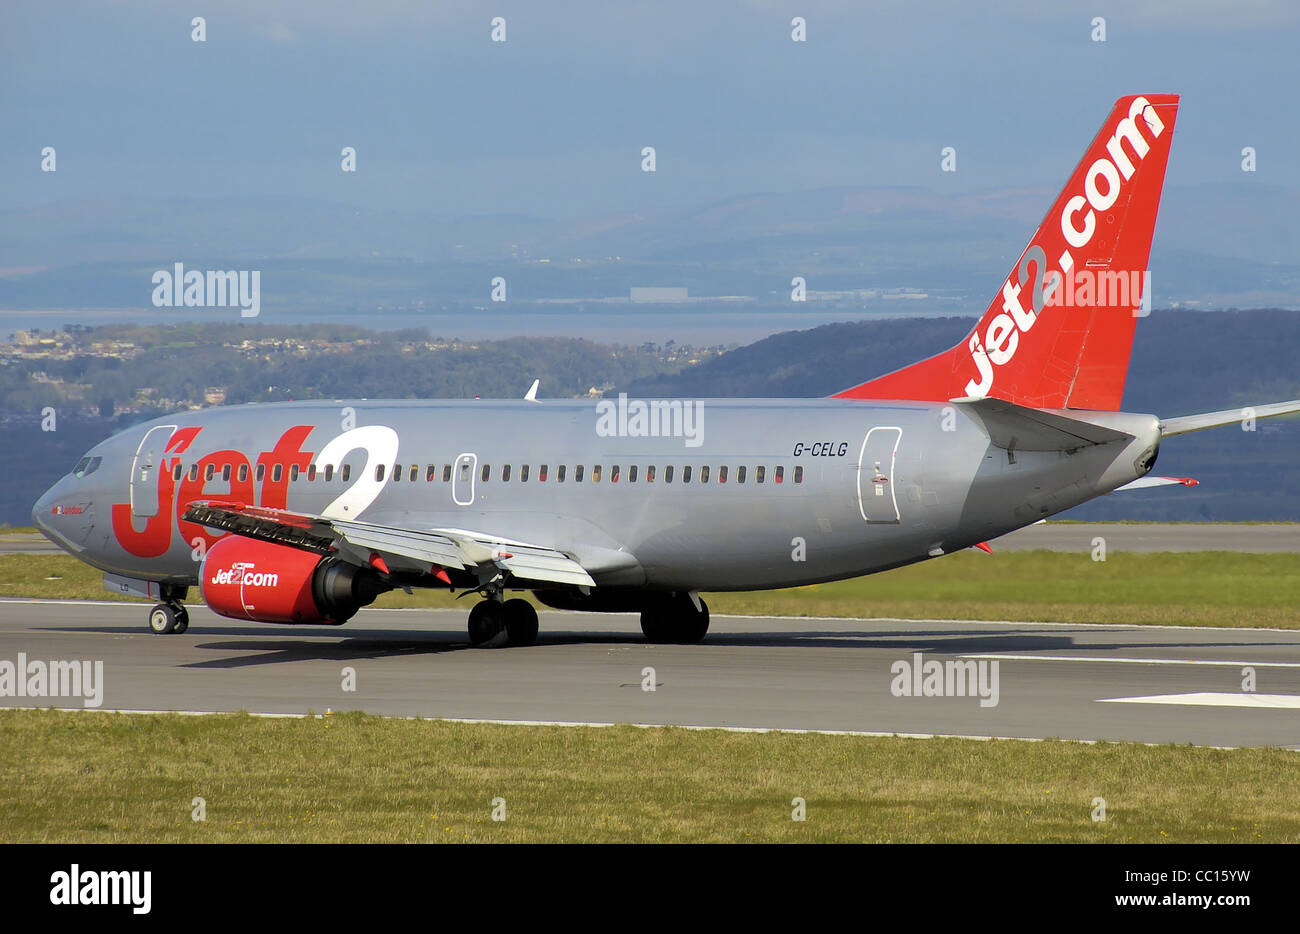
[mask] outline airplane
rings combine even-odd
[[[541,604],[560,609],[639,613],[644,636],[654,643],[696,643],[708,633],[709,610],[699,593],[787,588],[867,575],[961,551],[1119,489],[1194,480],[1150,476],[1164,438],[1241,421],[1241,409],[1170,418],[1120,411],[1135,326],[1149,305],[1148,257],[1180,99],[1175,93],[1120,97],[969,337],[942,353],[821,399],[538,400],[536,381],[522,400],[312,401],[219,407],[167,416],[124,430],[94,447],[34,505],[33,520],[57,545],[104,572],[108,590],[155,600],[148,626],[159,635],[186,631],[188,589],[197,585],[210,609],[228,618],[286,624],[342,624],[385,591],[420,587],[447,588],[480,595],[468,616],[469,643],[481,647],[532,644],[539,632],[532,603],[509,593],[531,591]],[[1297,400],[1253,407],[1255,419],[1300,411]]]

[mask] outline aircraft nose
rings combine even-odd
[[[79,551],[85,538],[93,523],[92,503],[85,490],[79,489],[73,478],[69,476],[58,481],[37,500],[32,509],[33,524],[48,538],[67,550]]]
[[[57,484],[45,492],[36,502],[32,509],[32,516],[33,524],[41,531],[48,536],[50,535],[50,526],[47,520],[50,515],[55,498],[54,494]]]

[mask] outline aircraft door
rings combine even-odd
[[[155,517],[159,510],[158,481],[162,457],[166,444],[178,426],[166,425],[150,429],[140,443],[132,463],[129,492],[132,514],[142,518]]]
[[[861,448],[858,469],[858,500],[862,518],[868,522],[899,523],[899,516],[895,487],[894,468],[901,436],[901,427],[876,427],[869,430]]]
[[[452,485],[452,495],[454,503],[461,506],[467,506],[473,503],[475,494],[475,475],[477,468],[477,455],[473,453],[462,453],[457,457],[453,466]]]

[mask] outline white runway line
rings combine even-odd
[[[1285,695],[1241,693],[1200,692],[1198,693],[1143,696],[1135,697],[1098,699],[1099,703],[1131,703],[1271,709],[1300,709],[1300,695]]]
[[[1239,667],[1288,668],[1300,668],[1300,662],[1277,662],[1218,660],[1145,658],[1098,656],[1072,656],[1011,654],[962,654],[960,658],[971,659],[1002,660],[1016,661],[1025,660],[1064,662],[1101,662],[1131,664],[1172,665],[1197,665]]]
[[[759,734],[807,734],[872,738],[933,739],[951,739],[981,741],[1046,742],[1045,738],[990,735],[813,729],[629,722],[518,720],[485,718],[430,717],[375,714],[366,714],[381,719],[514,726],[581,728],[603,728],[626,726],[642,729],[674,729]],[[0,712],[7,710],[55,710],[68,713],[93,713],[200,717],[237,715],[231,711],[124,709],[15,706],[0,708]],[[1163,743],[1120,740],[1107,740],[1068,738],[1057,738],[1050,741],[1094,745],[1128,745],[1159,746]],[[310,713],[244,712],[247,716],[274,719],[323,719],[331,714]],[[1205,748],[1228,750],[1239,748],[1230,746],[1201,746]]]

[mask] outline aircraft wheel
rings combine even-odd
[[[537,638],[539,627],[537,614],[533,606],[527,600],[516,598],[505,602],[502,607],[504,614],[509,644],[513,646],[525,646],[534,644]]]
[[[176,635],[184,632],[188,629],[189,621],[187,609],[182,605],[178,605],[175,609],[175,623],[173,631]]]
[[[687,594],[675,594],[670,598],[646,608],[641,615],[641,624],[644,635],[649,642],[660,644],[692,644],[700,642],[707,633],[709,625],[709,611],[706,603],[701,599],[698,612]]]
[[[168,604],[158,604],[150,611],[149,624],[151,631],[157,634],[169,634],[175,631],[177,620],[176,608]]]
[[[495,648],[503,646],[507,643],[506,615],[501,603],[487,598],[474,606],[469,615],[468,626],[469,639],[472,646],[478,648]]]

